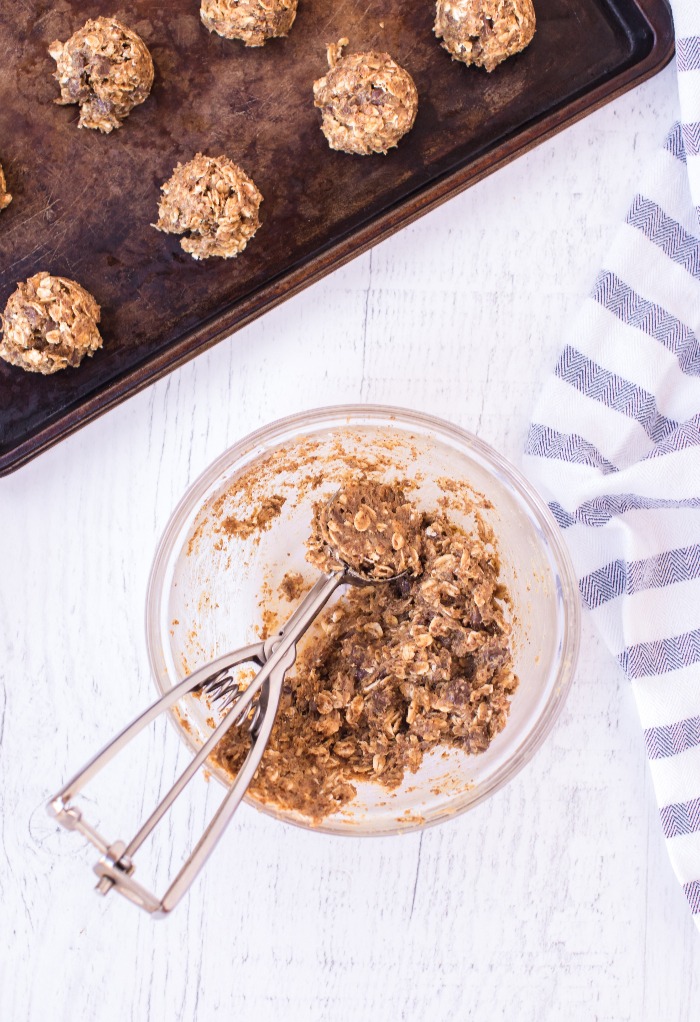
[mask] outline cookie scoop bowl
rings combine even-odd
[[[368,460],[380,478],[416,480],[411,498],[422,510],[436,507],[439,498],[451,501],[450,518],[468,529],[474,523],[465,494],[481,506],[479,512],[494,529],[501,561],[501,577],[511,594],[515,670],[521,682],[513,697],[508,723],[483,754],[473,755],[439,748],[426,755],[417,773],[407,773],[401,786],[390,792],[376,784],[358,784],[356,799],[315,826],[307,817],[247,798],[249,802],[277,819],[327,833],[357,836],[403,833],[443,821],[474,806],[508,782],[533,755],[550,730],[564,702],[573,676],[579,643],[579,608],[576,582],[560,533],[546,506],[516,469],[480,440],[457,427],[420,413],[376,406],[341,406],[304,413],[268,425],[229,449],[194,483],[176,508],[162,538],[153,563],[147,597],[146,626],[149,657],[156,684],[163,693],[200,664],[233,648],[257,640],[261,627],[274,628],[295,606],[279,595],[282,579],[291,572],[301,574],[308,589],[319,574],[304,558],[314,502],[333,497],[339,475]],[[199,747],[212,731],[212,711],[199,700],[190,696],[172,719],[191,750]],[[211,773],[226,785],[229,775],[214,767]]]

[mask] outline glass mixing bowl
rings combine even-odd
[[[446,478],[457,484],[452,496],[482,494],[489,507],[480,513],[494,528],[502,565],[502,578],[511,594],[515,669],[520,679],[505,728],[479,756],[438,749],[427,755],[417,773],[408,773],[401,787],[390,793],[377,784],[360,784],[354,801],[316,826],[299,814],[246,798],[249,803],[280,820],[333,834],[382,835],[405,832],[446,820],[478,804],[513,778],[544,741],[565,701],[576,663],[580,629],[578,591],[569,556],[548,508],[520,473],[488,445],[463,430],[433,417],[402,409],[363,405],[325,408],[282,419],[256,431],[229,449],[191,486],[174,511],[156,552],[148,587],[146,623],[149,660],[161,694],[199,666],[229,650],[258,640],[264,627],[273,628],[294,608],[276,595],[284,574],[300,571],[309,588],[319,575],[303,557],[314,502],[334,494],[340,473],[346,473],[356,457],[374,459],[383,477],[416,479],[410,498],[426,510],[435,508]],[[172,716],[183,740],[195,751],[212,732],[213,713],[199,698],[187,697]],[[452,507],[450,517],[469,528],[469,510]],[[211,773],[224,784],[230,783],[225,771],[211,765]],[[236,519],[235,536],[226,525]]]

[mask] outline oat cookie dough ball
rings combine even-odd
[[[329,72],[313,84],[314,105],[322,111],[322,130],[332,149],[360,155],[375,153],[387,153],[413,126],[417,112],[418,94],[411,75],[384,52],[363,52],[342,57],[342,51],[348,42],[347,38],[328,46]]]
[[[200,12],[201,20],[210,32],[214,32],[226,38],[242,40],[247,47],[261,47],[269,38],[286,36],[291,28],[296,16],[297,8],[297,0],[202,0]]]
[[[7,191],[7,186],[2,166],[0,163],[0,210],[6,208],[12,200],[12,196]]]
[[[119,127],[134,107],[144,102],[150,92],[154,76],[154,66],[148,49],[137,34],[114,18],[99,18],[89,21],[65,43],[54,41],[48,51],[57,64],[55,75],[61,89],[61,96],[56,102],[63,105],[77,103],[80,107],[79,127],[92,128],[107,133]]]
[[[523,50],[534,37],[536,20],[532,0],[437,0],[434,33],[443,40],[442,45],[454,58],[467,64],[483,67],[489,72],[510,56]]]
[[[260,226],[259,211],[262,196],[252,180],[241,168],[226,156],[210,157],[198,153],[190,162],[177,165],[170,179],[162,185],[158,222],[153,226],[164,232],[182,235],[181,247],[196,259],[218,256],[225,258],[234,257],[242,251]]]
[[[19,285],[8,301],[1,319],[3,332],[0,338],[0,357],[9,363],[29,371],[49,375],[69,366],[77,367],[85,356],[91,356],[103,344],[97,325],[100,320],[100,307],[89,292],[72,280],[40,272]]]

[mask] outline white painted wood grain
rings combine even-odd
[[[91,894],[91,855],[75,836],[58,833],[42,808],[47,795],[153,695],[145,653],[143,622],[146,579],[157,538],[183,489],[227,446],[274,417],[321,404],[359,400],[401,404],[442,415],[479,434],[514,460],[519,458],[533,400],[557,354],[564,325],[589,289],[642,170],[676,114],[675,76],[671,67],[647,84],[558,136],[91,425],[0,484],[0,913],[0,1020],[66,1022],[240,1019],[258,1022],[375,1019],[663,1022],[700,1018],[699,940],[665,854],[631,691],[586,621],[581,666],[564,714],[542,751],[508,788],[465,817],[419,836],[369,840],[333,839],[284,827],[244,807],[191,896],[167,922],[155,923],[123,902]],[[140,813],[145,779],[154,791],[167,785],[181,753],[171,731],[160,730],[107,786],[119,816]],[[170,844],[196,835],[218,792],[202,783],[190,810],[181,815],[157,848],[157,876],[163,882],[171,859]]]

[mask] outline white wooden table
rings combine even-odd
[[[68,1022],[241,1019],[301,1022],[384,1019],[673,1021],[700,1018],[700,942],[665,853],[631,690],[586,620],[580,668],[565,711],[544,748],[510,786],[473,812],[442,827],[397,839],[332,839],[282,826],[245,806],[188,900],[166,922],[154,922],[121,900],[93,896],[89,867],[95,859],[76,836],[59,833],[44,812],[45,797],[154,694],[147,666],[143,624],[145,587],[152,553],[171,509],[189,483],[227,446],[274,417],[322,404],[357,400],[398,404],[436,413],[472,430],[518,462],[535,394],[554,362],[565,327],[592,283],[645,164],[676,116],[676,77],[671,69],[571,128],[123,405],[0,483],[0,1020]],[[123,810],[139,813],[144,773],[168,784],[179,747],[172,732],[159,731],[141,759],[130,757],[120,772]],[[218,789],[202,782],[193,807],[172,833],[195,835]]]

